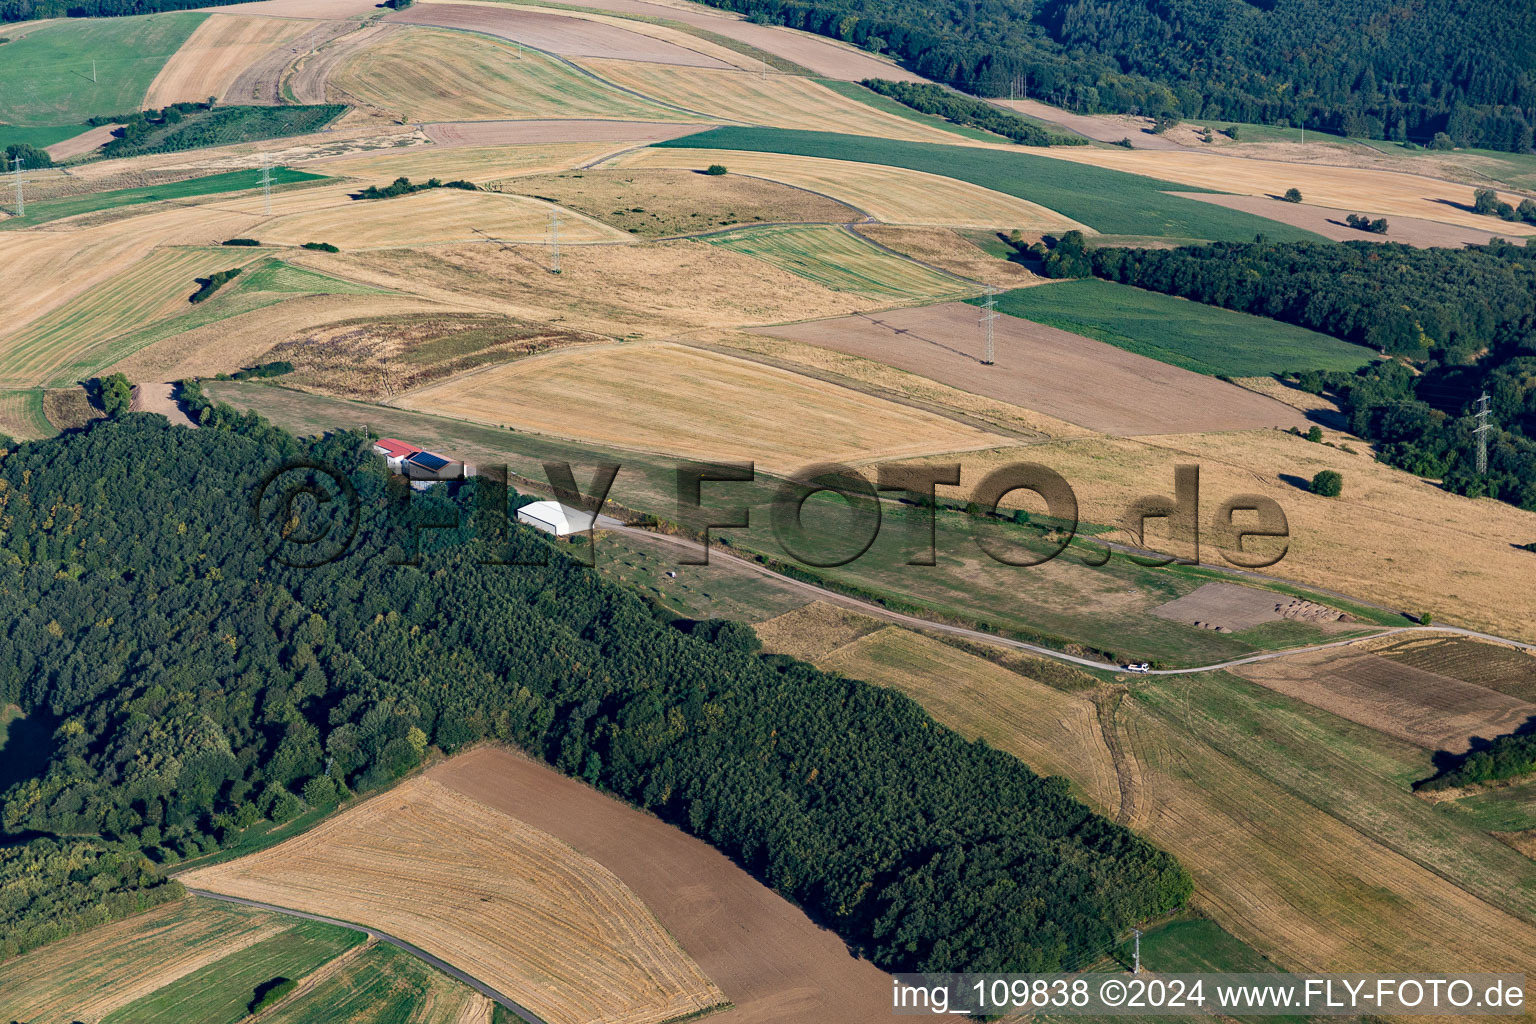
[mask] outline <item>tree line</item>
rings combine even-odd
[[[982,96],[1024,95],[1081,112],[1117,112],[1303,126],[1336,133],[1426,143],[1442,132],[1456,144],[1522,152],[1531,149],[1536,110],[1536,0],[1468,0],[1453,11],[1429,4],[1406,11],[1393,0],[1367,0],[1341,5],[1320,0],[1252,3],[1241,0],[955,0],[706,0],[760,22],[780,24],[844,40],[898,58],[907,68],[939,82]]]
[[[1093,276],[1291,323],[1371,347],[1387,358],[1351,372],[1299,370],[1291,378],[1310,392],[1333,395],[1349,418],[1351,431],[1377,443],[1379,459],[1431,479],[1459,494],[1494,497],[1536,511],[1536,249],[1499,240],[1458,249],[1420,249],[1396,243],[1220,243],[1163,250],[1087,248],[1080,233],[1070,231],[1052,248],[1040,247],[1049,277]],[[1477,411],[1484,390],[1490,397],[1488,472],[1479,474],[1475,464]]]
[[[160,416],[131,413],[52,440],[22,444],[0,463],[0,697],[59,722],[47,768],[0,795],[3,830],[35,839],[0,848],[0,869],[74,841],[131,863],[169,863],[227,846],[261,818],[279,820],[391,782],[418,766],[432,745],[450,753],[485,738],[513,744],[714,844],[886,969],[1049,971],[1111,944],[1124,927],[1183,905],[1192,882],[1173,858],[1074,800],[1061,779],[1039,777],[1015,758],[949,731],[902,694],[761,652],[750,626],[719,622],[686,632],[631,590],[606,581],[530,530],[487,515],[482,480],[416,494],[391,483],[363,437],[343,433],[303,441],[206,399],[192,382],[182,392],[204,430],[171,429]],[[0,942],[8,953],[67,927],[72,909],[44,895],[70,869],[40,866],[41,883],[0,900]],[[309,569],[267,553],[345,522],[346,506],[359,510],[352,540],[333,561]],[[285,462],[334,466],[356,499],[284,503],[285,496],[327,484],[313,469],[268,478]],[[102,886],[140,899],[155,879],[117,873]]]
[[[130,16],[171,11],[189,10],[210,6],[221,6],[243,2],[245,0],[0,0],[0,22],[16,22],[36,19],[69,17],[73,18]]]
[[[918,111],[942,117],[956,124],[985,130],[1027,146],[1085,145],[1088,141],[1084,137],[1053,134],[1036,124],[987,102],[962,95],[938,85],[927,83],[902,82],[880,79],[866,79],[861,84],[873,91],[893,99]]]

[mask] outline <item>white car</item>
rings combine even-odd
[[[1140,662],[1138,663],[1129,663],[1124,666],[1125,671],[1133,673],[1146,673],[1150,671],[1150,663],[1146,662]]]

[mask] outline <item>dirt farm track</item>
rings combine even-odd
[[[837,935],[812,923],[803,912],[755,880],[708,844],[542,765],[505,751],[486,748],[461,755],[429,771],[428,776],[445,786],[551,834],[607,868],[632,890],[735,1006],[708,1018],[721,1024],[890,1024],[888,976],[868,962],[853,958]]]

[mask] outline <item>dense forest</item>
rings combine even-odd
[[[1357,0],[1347,5],[1319,0],[948,0],[706,0],[752,18],[827,35],[894,57],[919,74],[969,92],[996,97],[1015,93],[1084,112],[1107,111],[1266,123],[1289,123],[1346,134],[1428,143],[1438,131],[1457,143],[1511,151],[1529,150],[1536,116],[1536,0],[1471,0],[1406,6],[1393,0]]]
[[[941,727],[905,695],[758,652],[755,633],[735,622],[682,630],[631,591],[606,581],[538,535],[488,512],[502,496],[479,480],[418,494],[390,483],[358,434],[302,442],[251,417],[206,404],[194,384],[185,391],[205,429],[172,428],[159,416],[131,413],[52,440],[23,444],[0,460],[0,698],[57,725],[47,766],[2,794],[0,824],[23,841],[0,847],[0,954],[9,955],[74,926],[160,896],[149,863],[169,864],[228,845],[261,818],[281,820],[410,773],[433,745],[449,753],[486,738],[513,743],[710,841],[888,969],[1048,971],[1110,945],[1125,926],[1182,905],[1191,880],[1171,857],[1069,797],[1064,781],[1037,776],[1018,760]],[[287,461],[334,467],[335,478],[301,467],[272,476]],[[311,538],[332,561],[310,556],[296,538]]]
[[[1423,476],[1442,479],[1449,490],[1475,496],[1491,496],[1536,510],[1536,248],[1499,241],[1460,249],[1419,249],[1395,243],[1222,243],[1165,250],[1086,248],[1080,233],[1070,232],[1043,254],[1049,276],[1094,276],[1292,323],[1372,347],[1388,357],[1352,373],[1320,372],[1298,366],[1295,380],[1309,391],[1334,395],[1349,417],[1352,432],[1377,442],[1382,460]],[[1484,390],[1489,396],[1490,433],[1488,473],[1477,473],[1474,455],[1477,405]]]
[[[194,9],[239,3],[245,0],[0,0],[0,22],[15,22],[36,19],[67,17],[115,17]]]

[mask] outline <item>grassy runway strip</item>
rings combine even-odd
[[[997,307],[1008,314],[1099,340],[1172,365],[1213,376],[1261,376],[1305,368],[1351,371],[1373,359],[1369,349],[1322,334],[1268,319],[1101,280],[1084,280],[1010,291],[998,298]]]
[[[253,189],[261,186],[262,171],[254,169],[229,172],[189,179],[173,183],[86,194],[28,204],[26,214],[0,222],[0,230],[24,228],[68,217],[126,206]],[[276,185],[325,180],[324,176],[282,167],[272,167],[271,182]]]
[[[1167,192],[1201,192],[1198,188],[1019,151],[898,141],[821,132],[765,128],[720,128],[656,144],[658,148],[726,149],[781,153],[904,167],[959,179],[1039,203],[1106,234],[1205,239],[1216,241],[1251,241],[1258,232],[1275,241],[1322,240],[1318,235],[1261,217],[1190,201]]]
[[[833,289],[888,296],[901,299],[936,299],[976,292],[958,280],[878,248],[837,226],[804,226],[753,228],[707,237],[703,241],[749,255]]]

